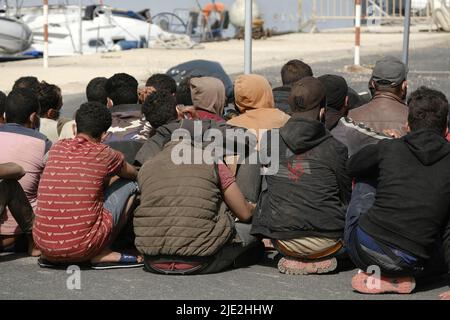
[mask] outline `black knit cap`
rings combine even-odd
[[[291,93],[288,100],[290,106],[293,111],[300,112],[306,112],[321,106],[325,100],[325,88],[321,81],[316,78],[312,77],[306,77],[301,80],[297,82],[292,86]]]
[[[341,110],[345,103],[345,100],[348,95],[349,90],[348,85],[346,81],[343,77],[336,75],[332,75],[328,74],[322,76],[318,78],[323,84],[325,88],[327,103],[327,108],[329,108],[337,110]]]

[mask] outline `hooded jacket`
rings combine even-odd
[[[365,214],[361,216],[359,223],[361,228],[376,240],[409,253],[418,258],[429,259],[434,252],[436,243],[443,235],[448,262],[450,251],[450,223],[449,219],[450,197],[450,146],[444,137],[432,130],[418,130],[400,139],[390,140],[384,140],[375,145],[367,146],[349,160],[348,167],[350,174],[355,177],[362,178],[375,169],[379,170],[376,200],[372,208]]]
[[[342,237],[344,228],[346,208],[350,198],[351,188],[351,182],[346,173],[347,150],[345,146],[333,138],[329,132],[322,123],[302,118],[295,114],[285,126],[280,129],[279,142],[279,171],[274,175],[266,176],[267,187],[262,196],[253,220],[252,234],[265,236],[274,239],[285,240],[311,236],[322,236],[338,238]],[[268,140],[275,139],[274,132],[270,131],[268,135]],[[271,146],[270,141],[267,146]],[[273,152],[276,150],[267,150]]]
[[[218,120],[223,120],[222,118],[224,111],[224,107],[226,104],[226,100],[225,87],[222,81],[218,79],[211,77],[202,77],[198,78],[194,78],[190,80],[191,94],[193,105],[197,110],[206,112],[216,116],[218,116],[214,118]]]
[[[282,127],[289,120],[290,116],[280,110],[275,108],[273,93],[269,83],[265,78],[259,75],[241,75],[235,82],[235,103],[241,114],[241,115],[228,121],[228,124],[239,127],[255,130],[258,137],[259,130],[264,129],[268,130]]]

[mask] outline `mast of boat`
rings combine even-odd
[[[48,20],[49,22],[48,15],[48,8],[49,10],[48,4],[48,0],[43,0],[43,6],[44,26],[43,25],[44,32],[44,54],[43,52],[44,58],[43,56],[44,64],[44,68],[48,68],[49,65],[48,60],[49,55],[48,46],[48,35],[49,37],[48,28]]]
[[[78,51],[82,56],[83,52],[83,31],[82,27],[83,15],[83,7],[82,9],[83,1],[81,0],[79,0],[79,49]]]

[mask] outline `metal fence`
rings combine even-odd
[[[406,0],[361,0],[363,19],[377,19],[381,25],[386,23],[404,20]],[[355,16],[355,0],[312,0],[312,13],[311,20],[315,23],[319,21],[346,20],[354,20]],[[412,0],[412,19],[413,23],[432,23],[432,19],[431,2],[436,0]],[[446,5],[450,7],[450,0],[445,0]]]

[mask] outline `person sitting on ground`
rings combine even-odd
[[[112,108],[112,105],[109,105],[110,101],[108,101],[108,96],[106,90],[106,84],[108,79],[104,77],[96,77],[89,82],[86,88],[86,94],[87,102],[97,102]],[[75,138],[76,125],[75,120],[71,120],[64,124],[64,125],[59,136],[59,140]]]
[[[28,89],[32,90],[35,94],[37,94],[39,90],[40,82],[37,77],[31,76],[24,76],[26,77],[22,77],[15,81],[12,90],[13,91],[17,89]]]
[[[46,135],[49,140],[53,143],[57,142],[59,138],[59,135],[64,125],[69,120],[65,119],[60,119],[60,112],[63,105],[63,100],[60,88],[55,85],[49,84],[44,81],[40,83],[38,93],[38,98],[40,106],[40,125],[39,130],[42,134]]]
[[[347,149],[343,144],[336,140],[319,120],[322,110],[325,106],[325,88],[317,78],[306,77],[293,85],[289,101],[293,116],[280,130],[272,130],[267,133],[267,145],[261,147],[267,149],[266,154],[279,153],[279,169],[277,173],[266,176],[267,187],[262,193],[253,220],[252,235],[272,238],[273,245],[283,256],[278,265],[279,272],[289,274],[308,274],[333,272],[337,267],[337,257],[343,253],[343,235],[345,223],[345,214],[351,193],[351,181],[346,171]],[[279,150],[272,150],[271,139],[277,139]]]
[[[199,77],[190,79],[190,86],[193,105],[197,112],[198,119],[203,120],[210,119],[219,122],[224,121],[223,118],[224,108],[227,102],[225,87],[222,81],[216,78],[210,77]]]
[[[290,95],[292,85],[296,82],[306,77],[313,76],[313,71],[309,65],[299,60],[295,59],[288,62],[282,67],[281,73],[281,77],[283,86],[273,89],[273,93],[276,107],[290,115],[291,113],[289,104],[288,99]]]
[[[108,95],[108,104],[113,106],[111,107],[112,119],[112,125],[108,133],[105,143],[124,154],[127,161],[131,163],[139,150],[148,138],[150,133],[150,128],[142,113],[142,107],[138,102],[138,83],[136,79],[130,75],[123,73],[119,73],[107,80],[106,87],[106,91]]]
[[[137,186],[136,182],[137,170],[125,161],[123,155],[102,143],[112,122],[111,114],[107,107],[99,103],[94,102],[83,104],[76,113],[77,134],[75,138],[63,140],[54,145],[49,154],[47,164],[41,179],[38,198],[39,203],[33,230],[33,236],[38,247],[43,252],[39,263],[41,267],[52,267],[56,265],[74,263],[90,263],[93,269],[104,269],[142,266],[140,257],[121,254],[110,249],[119,232],[131,217]]]
[[[5,122],[4,116],[5,110],[6,101],[7,97],[6,94],[1,91],[0,92],[0,125],[4,124]]]
[[[327,105],[324,117],[326,127],[330,131],[334,138],[344,144],[348,149],[348,156],[351,156],[364,147],[368,145],[377,143],[381,140],[390,138],[386,134],[378,133],[362,124],[358,124],[348,117],[349,100],[349,89],[345,79],[336,75],[325,75],[318,78],[323,84],[325,88],[327,101]]]
[[[422,88],[419,94],[414,94],[409,106],[408,125],[410,132],[405,136],[399,139],[381,141],[377,144],[368,146],[352,157],[347,164],[349,174],[357,179],[348,210],[346,219],[345,242],[349,255],[361,272],[352,278],[352,286],[357,292],[370,294],[385,293],[410,293],[415,289],[416,281],[446,272],[450,261],[450,184],[450,146],[445,138],[447,131],[448,102],[444,94],[436,90]],[[379,270],[378,275],[371,279],[371,266],[378,266]],[[376,184],[368,183],[366,179],[373,181],[375,176]]]
[[[275,105],[272,90],[268,81],[262,76],[253,74],[251,75],[242,75],[237,78],[235,82],[235,103],[241,115],[226,122],[230,125],[253,130],[255,132],[258,139],[268,130],[284,126],[291,116],[275,108]]]
[[[6,124],[0,127],[0,163],[16,163],[24,169],[25,173],[24,177],[19,181],[31,206],[35,212],[37,205],[38,184],[45,166],[46,153],[50,150],[52,144],[45,136],[37,131],[39,124],[39,119],[38,115],[40,111],[38,99],[32,90],[28,89],[16,89],[9,94],[7,98],[5,114],[6,118]],[[26,251],[26,241],[22,247],[23,234],[28,231],[20,228],[10,211],[7,211],[3,219],[0,220],[0,237],[5,245],[6,242],[8,247],[13,247],[13,251]]]
[[[28,255],[36,257],[40,255],[40,251],[35,247],[32,235],[32,230],[34,217],[34,213],[24,191],[18,181],[26,174],[23,168],[14,163],[8,163],[4,164],[0,164],[0,218],[8,210],[14,218],[17,223],[26,236],[28,241]],[[4,241],[0,236],[0,251],[8,251],[8,241]]]
[[[246,129],[255,135],[258,143],[257,150],[259,150],[259,144],[261,139],[268,130],[279,128],[285,125],[291,116],[275,107],[272,89],[267,79],[259,75],[252,74],[239,76],[235,82],[235,104],[241,115],[228,121],[227,124],[233,126]],[[262,178],[259,164],[249,164],[247,160],[236,157],[227,157],[225,161],[236,177],[238,185],[244,193],[247,199],[257,200],[261,191]],[[243,163],[242,166],[237,164]]]
[[[145,266],[148,271],[166,274],[203,274],[220,272],[232,266],[253,263],[263,256],[263,248],[261,242],[249,235],[250,225],[244,223],[251,218],[254,206],[246,201],[229,169],[222,163],[214,164],[176,164],[172,157],[172,151],[182,145],[187,149],[194,151],[190,138],[181,142],[175,141],[166,143],[160,151],[143,165],[139,172],[138,179],[141,196],[140,206],[135,210],[134,227],[136,238],[136,246],[144,256]],[[176,99],[172,94],[166,91],[158,91],[147,98],[145,110],[148,119],[153,127],[158,128],[166,124],[175,123],[180,126],[177,120]],[[227,205],[239,221],[235,223],[233,217],[227,209]]]
[[[372,77],[370,82],[375,89],[375,95],[369,103],[356,109],[350,110],[349,116],[354,122],[363,124],[379,133],[386,133],[386,130],[395,131],[397,135],[402,136],[406,134],[406,128],[408,113],[408,109],[405,103],[408,88],[407,77],[408,70],[404,63],[395,57],[389,56],[377,62],[373,71]]]

